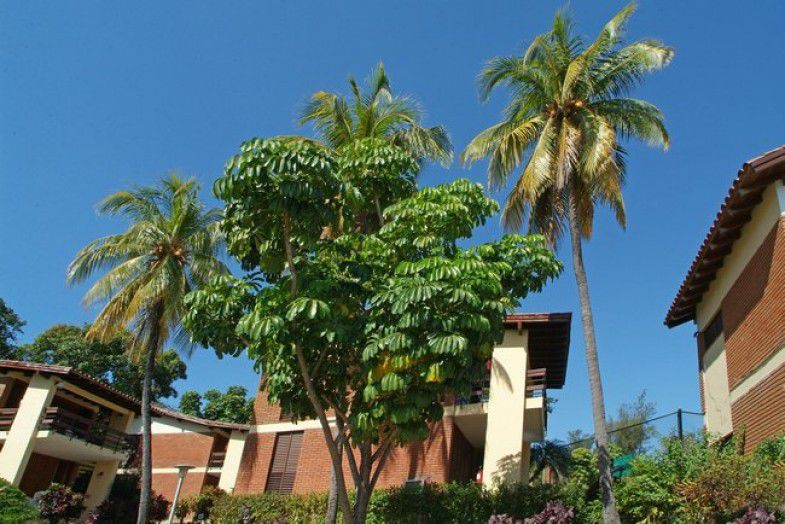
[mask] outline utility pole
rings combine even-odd
[[[680,407],[677,411],[677,434],[679,439],[682,444],[684,440],[683,425],[683,411]]]

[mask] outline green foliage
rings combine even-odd
[[[448,483],[443,485],[427,484],[422,487],[393,488],[374,491],[368,507],[368,524],[485,524],[493,512],[501,512],[524,517],[540,512],[556,494],[556,488],[550,486],[528,487],[520,485],[504,488],[500,491],[488,491],[473,483]],[[248,496],[223,496],[216,500],[211,517],[216,524],[240,522],[243,515],[247,514],[257,522],[284,522],[288,524],[318,522],[323,520],[327,504],[327,495],[323,493],[318,494],[285,496],[272,493],[261,493]]]
[[[206,521],[210,519],[212,515],[213,509],[217,501],[225,496],[225,492],[212,486],[208,486],[204,490],[197,494],[181,499],[175,509],[175,515],[181,519],[185,518],[188,514],[192,515],[193,520]]]
[[[443,126],[422,127],[423,111],[412,98],[394,95],[384,65],[380,62],[368,77],[364,91],[350,76],[351,99],[347,100],[342,94],[320,91],[315,93],[301,115],[300,124],[311,123],[319,136],[328,146],[337,150],[362,139],[380,139],[399,148],[417,161],[432,160],[448,165],[452,159],[452,150],[447,132]]]
[[[78,518],[84,509],[84,496],[73,492],[69,487],[56,483],[52,483],[48,488],[35,494],[34,499],[39,511],[40,517],[50,524],[57,524],[62,521],[69,522],[73,519]]]
[[[129,354],[130,336],[127,332],[120,333],[105,342],[89,340],[86,336],[90,326],[81,327],[70,325],[55,325],[39,334],[32,343],[20,346],[14,351],[12,359],[69,366],[103,380],[122,391],[137,398],[141,397],[144,368],[142,363],[131,358]],[[174,350],[166,350],[157,355],[152,387],[153,399],[159,399],[174,396],[176,392],[172,385],[175,381],[187,378],[186,365]]]
[[[371,139],[356,141],[336,153],[304,140],[280,138],[248,140],[228,163],[225,175],[214,184],[215,194],[226,202],[224,227],[230,251],[250,273],[244,279],[220,276],[187,298],[189,310],[184,323],[196,341],[214,348],[218,354],[239,354],[247,347],[248,354],[265,373],[269,398],[295,419],[316,417],[316,403],[337,409],[352,444],[370,452],[370,445],[388,442],[392,445],[426,437],[429,423],[442,418],[441,398],[448,393],[465,393],[482,372],[482,364],[503,334],[503,314],[516,308],[527,293],[539,291],[546,281],[557,276],[562,268],[541,237],[513,235],[466,250],[458,245],[498,210],[495,202],[485,196],[481,186],[462,180],[414,192],[414,162],[389,143]],[[376,220],[369,219],[369,201],[377,208]],[[313,399],[307,396],[307,386],[313,386]],[[305,369],[312,379],[304,380]]]
[[[139,480],[136,475],[118,475],[113,483],[108,497],[99,507],[89,513],[86,520],[86,524],[136,524],[140,497]],[[170,503],[160,495],[152,492],[147,521],[152,523],[162,521],[168,517]]]
[[[38,510],[32,502],[22,491],[12,485],[4,479],[0,478],[0,524],[18,524],[35,521],[39,515]]]
[[[642,40],[624,45],[624,28],[636,8],[632,2],[607,23],[593,42],[589,43],[573,32],[574,25],[565,11],[560,11],[554,18],[551,30],[536,37],[521,56],[495,57],[488,61],[480,76],[481,96],[486,99],[498,87],[508,87],[512,95],[501,122],[479,133],[462,153],[462,160],[466,165],[483,158],[489,158],[488,175],[490,187],[502,188],[513,173],[519,174],[503,212],[503,221],[512,230],[518,230],[528,217],[529,227],[555,241],[559,238],[568,220],[578,220],[583,237],[590,237],[596,204],[608,205],[623,226],[626,222],[622,190],[626,168],[621,138],[636,138],[650,145],[668,147],[669,141],[662,112],[651,103],[626,97],[633,87],[641,83],[646,74],[668,66],[674,54],[673,49],[655,40]],[[577,214],[571,219],[567,218],[570,212]],[[566,205],[573,198],[575,206]]]
[[[211,389],[205,392],[203,396],[193,390],[185,391],[180,400],[179,409],[184,413],[208,419],[245,424],[250,422],[253,409],[254,398],[248,398],[246,387],[237,385],[229,386],[224,394],[217,389]]]
[[[15,348],[14,343],[16,336],[22,332],[22,329],[26,323],[8,306],[2,298],[0,298],[0,359],[14,359]]]

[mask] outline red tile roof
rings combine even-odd
[[[677,294],[663,322],[669,327],[674,327],[688,321],[695,319],[695,308],[722,266],[725,257],[731,252],[734,241],[740,237],[743,226],[749,222],[753,208],[762,200],[762,193],[772,181],[785,179],[785,145],[745,162],[732,185]]]
[[[17,371],[28,374],[56,375],[85,390],[129,410],[139,413],[141,408],[141,402],[137,399],[92,376],[71,367],[30,362],[6,360],[0,360],[0,371]],[[152,404],[152,411],[154,415],[163,416],[193,423],[214,429],[247,430],[251,427],[247,425],[208,420],[184,414],[158,404]]]

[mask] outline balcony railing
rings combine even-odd
[[[126,433],[111,428],[105,423],[78,415],[62,408],[52,407],[46,409],[45,415],[40,426],[40,430],[50,430],[70,438],[75,438],[98,446],[116,451],[126,451],[131,447]],[[0,410],[0,432],[9,430],[18,412],[17,408],[5,408]]]
[[[208,463],[208,468],[222,468],[226,456],[226,452],[211,452]]]
[[[547,385],[547,372],[546,368],[536,368],[527,370],[526,387],[526,397],[545,397]],[[490,382],[490,372],[488,372],[485,377],[474,385],[468,399],[464,398],[459,399],[460,404],[472,403],[487,402],[489,398]]]

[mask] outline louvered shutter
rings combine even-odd
[[[302,443],[303,432],[291,432],[289,433],[279,433],[276,437],[273,453],[267,480],[266,491],[270,492],[291,493],[293,489],[296,476],[297,467]]]

